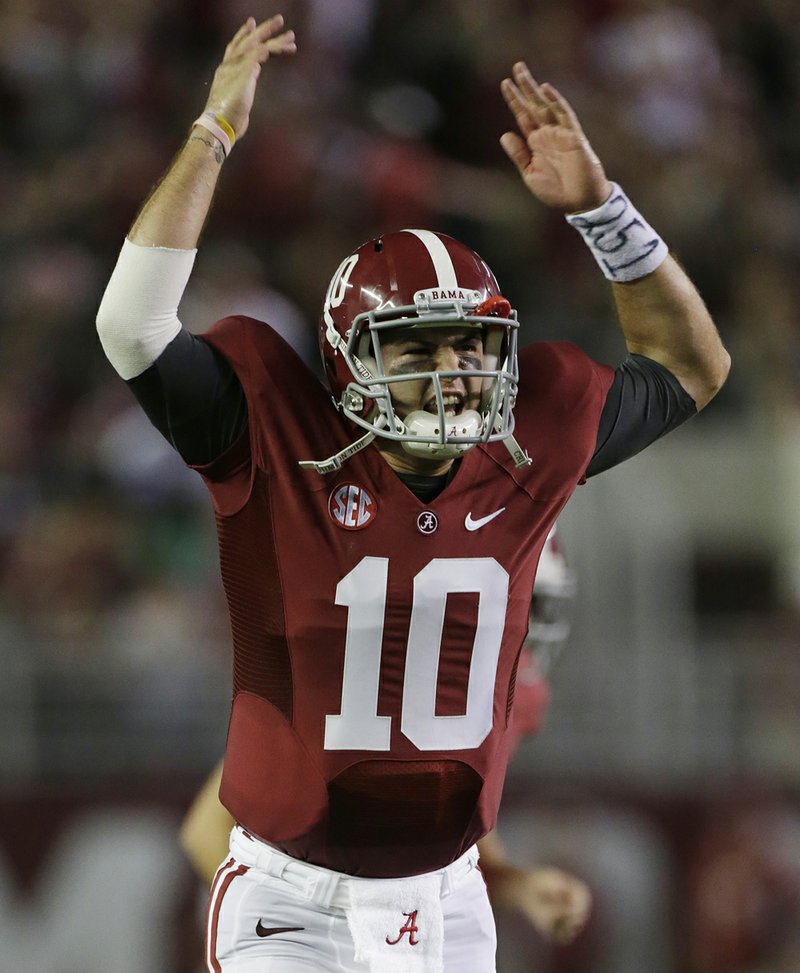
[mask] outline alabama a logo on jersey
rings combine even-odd
[[[373,497],[363,488],[351,483],[346,483],[335,486],[328,499],[328,506],[329,514],[336,524],[347,530],[358,530],[364,528],[373,520],[377,510],[377,506]]]

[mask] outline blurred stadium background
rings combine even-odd
[[[605,284],[573,230],[529,200],[496,142],[508,123],[496,86],[519,56],[570,97],[602,159],[684,262],[706,297],[735,361],[729,384],[708,412],[640,457],[580,488],[560,527],[579,588],[570,643],[554,675],[554,703],[546,730],[522,746],[508,782],[500,829],[518,861],[555,861],[590,880],[598,902],[587,933],[571,948],[549,949],[515,916],[500,916],[500,973],[797,973],[800,964],[800,46],[797,0],[293,0],[261,9],[243,0],[30,0],[0,6],[0,253],[4,270],[0,313],[0,973],[192,973],[200,969],[201,893],[176,845],[177,825],[195,790],[223,749],[230,686],[227,621],[220,593],[211,512],[202,487],[159,440],[103,357],[93,328],[96,306],[134,212],[204,103],[206,83],[230,33],[248,15],[283,11],[300,38],[297,58],[267,68],[250,133],[229,161],[181,315],[187,326],[201,331],[223,312],[245,311],[273,322],[315,362],[315,319],[326,282],[343,255],[379,231],[417,224],[450,232],[483,253],[520,312],[524,339],[568,337],[611,364],[622,354]]]

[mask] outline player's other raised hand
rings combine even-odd
[[[561,944],[567,944],[573,941],[585,926],[590,916],[592,904],[592,896],[587,884],[575,876],[555,867],[541,867],[522,869],[506,864],[491,870],[490,894],[496,904],[513,909],[526,916],[545,939]]]
[[[283,31],[284,19],[280,13],[257,24],[255,18],[249,17],[236,33],[226,47],[225,54],[215,72],[205,110],[221,114],[234,129],[237,139],[241,138],[247,129],[261,67],[270,56],[296,53],[295,33],[291,30]]]
[[[524,62],[517,62],[512,68],[512,77],[502,80],[501,93],[515,119],[518,131],[504,133],[500,141],[505,152],[516,166],[528,188],[542,203],[569,213],[591,210],[602,204],[611,194],[611,185],[599,160],[585,135],[574,111],[565,98],[550,84],[537,82]]]

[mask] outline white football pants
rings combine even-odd
[[[356,878],[290,858],[237,828],[231,834],[231,855],[220,867],[211,888],[206,935],[206,963],[210,973],[416,973],[495,973],[496,941],[494,919],[475,847],[449,866],[438,871],[409,879],[376,879]]]

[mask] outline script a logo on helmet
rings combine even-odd
[[[363,488],[351,483],[345,483],[335,487],[329,496],[328,503],[329,514],[336,524],[347,530],[358,530],[367,526],[374,518],[377,511],[377,505],[373,497]]]

